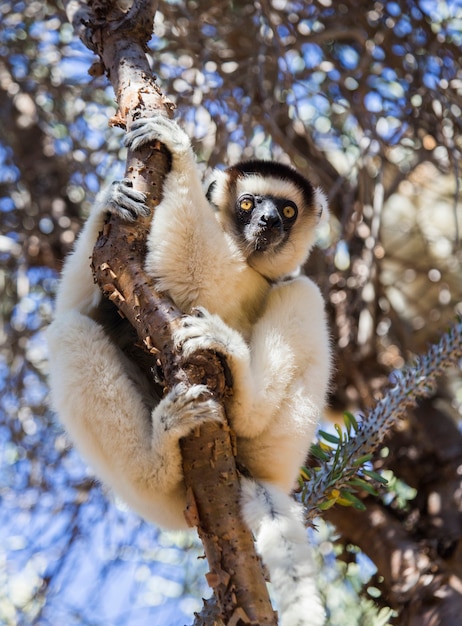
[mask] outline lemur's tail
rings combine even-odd
[[[316,572],[303,520],[302,506],[280,489],[267,483],[257,483],[251,480],[242,479],[242,501],[244,518],[256,537],[256,546],[269,572],[278,609],[280,626],[323,626],[325,622],[325,612],[316,588]]]

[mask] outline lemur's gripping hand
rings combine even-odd
[[[126,134],[124,142],[127,147],[134,151],[138,150],[145,145],[157,140],[166,146],[173,156],[186,152],[190,149],[190,139],[175,121],[165,116],[158,115],[151,117],[138,119],[132,125],[130,131]]]
[[[176,384],[155,409],[153,419],[157,432],[172,435],[178,440],[186,436],[198,426],[207,422],[217,422],[221,421],[220,405],[213,399],[209,390],[205,385],[193,385],[188,388],[182,383]]]
[[[173,341],[176,349],[180,350],[186,359],[199,350],[211,350],[220,354],[224,357],[234,379],[239,378],[249,365],[250,355],[248,347],[241,335],[225,324],[219,316],[209,313],[204,307],[195,307],[192,315],[184,316],[181,320],[181,326],[173,332]]]
[[[124,179],[120,181],[114,181],[106,191],[104,196],[100,204],[101,209],[108,210],[112,213],[122,218],[123,220],[131,222],[135,221],[138,216],[148,216],[150,212],[149,208],[145,205],[146,196],[143,192],[137,191],[132,187],[132,182],[128,179]]]

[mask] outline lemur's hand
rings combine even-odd
[[[137,119],[132,125],[130,131],[126,134],[124,142],[126,146],[135,151],[139,149],[143,146],[157,140],[164,144],[173,155],[179,154],[188,151],[191,146],[189,137],[174,120],[162,115],[158,115],[153,117]]]
[[[114,181],[106,190],[99,205],[101,210],[108,211],[119,216],[126,221],[133,222],[137,217],[142,216],[146,217],[150,214],[150,210],[145,203],[147,195],[142,192],[133,189],[132,182],[128,179],[124,179],[120,181]]]
[[[213,398],[207,386],[196,384],[188,388],[182,383],[177,383],[162,400],[153,412],[154,429],[159,436],[164,433],[179,439],[186,436],[198,426],[208,422],[220,422],[222,418],[220,406]]]
[[[199,350],[211,350],[223,356],[235,382],[242,370],[248,367],[249,359],[249,349],[242,336],[236,331],[225,324],[219,316],[210,313],[204,307],[196,307],[191,315],[186,315],[181,318],[181,325],[173,332],[173,339],[175,347],[180,350],[186,359]]]

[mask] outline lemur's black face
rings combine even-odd
[[[257,195],[245,192],[237,198],[235,209],[236,222],[246,247],[259,252],[272,251],[279,245],[284,243],[288,236],[291,228],[297,218],[298,212],[297,206],[293,201],[283,198],[270,195]]]

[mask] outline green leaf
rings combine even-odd
[[[311,448],[310,449],[310,453],[316,458],[322,461],[328,461],[330,457],[318,444],[312,444]]]
[[[346,428],[347,428],[349,432],[351,428],[357,433],[359,429],[358,423],[354,415],[350,412],[346,411],[343,416]]]
[[[331,499],[320,503],[316,506],[321,510],[324,511],[329,509],[333,507],[335,505],[336,501],[336,499]]]
[[[330,443],[338,445],[340,442],[340,440],[338,436],[332,434],[322,430],[319,430],[318,433],[321,437]]]
[[[349,481],[349,485],[351,485],[365,491],[370,494],[374,496],[378,496],[378,493],[376,489],[369,483],[365,481],[360,478],[354,478]]]
[[[366,510],[366,507],[362,501],[350,492],[346,490],[342,490],[341,493],[341,498],[337,499],[340,504],[342,499],[346,501],[353,506],[358,510]]]
[[[334,426],[338,434],[340,443],[343,442],[344,438],[346,438],[342,429],[338,424],[335,424]]]
[[[374,471],[365,469],[362,469],[362,473],[370,478],[375,481],[381,484],[386,485],[388,484],[388,482],[387,478],[386,478],[380,474]]]
[[[359,457],[355,460],[352,462],[353,466],[358,467],[371,460],[372,458],[372,454],[367,454]]]

